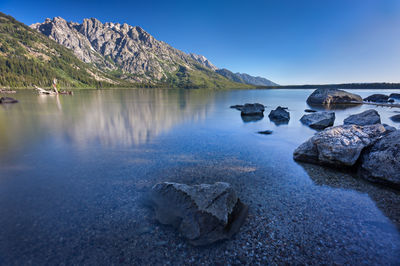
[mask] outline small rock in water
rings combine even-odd
[[[400,100],[400,93],[393,93],[389,95],[389,98],[396,99]]]
[[[243,116],[263,116],[264,111],[265,109],[264,105],[258,103],[250,104],[247,103],[240,109],[242,117]]]
[[[221,240],[228,239],[236,233],[245,220],[248,212],[248,207],[240,201],[230,184],[222,182],[218,182],[212,185],[208,184],[195,185],[191,186],[184,184],[165,182],[154,185],[151,192],[151,203],[155,211],[156,217],[159,222],[163,224],[168,224],[178,229],[178,231],[194,245],[206,245]]]
[[[258,131],[259,134],[263,134],[268,135],[273,133],[274,132],[270,130],[267,130],[263,131]]]
[[[391,117],[389,118],[394,122],[400,123],[400,115],[395,115]]]
[[[303,116],[300,120],[303,123],[311,128],[319,130],[324,129],[328,127],[333,125],[335,120],[335,113],[333,112],[318,112],[310,114],[304,115]]]
[[[371,95],[363,99],[364,101],[369,102],[384,103],[388,102],[389,96],[382,94],[374,94],[372,95]]]
[[[0,104],[5,104],[18,103],[18,100],[15,99],[10,97],[1,97],[0,100]]]
[[[310,113],[314,113],[318,111],[311,109],[305,109],[304,112]]]
[[[270,120],[274,122],[281,123],[288,123],[288,122],[290,119],[290,115],[288,111],[286,111],[287,108],[279,106],[276,109],[271,111],[269,115]]]

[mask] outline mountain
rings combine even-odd
[[[226,69],[217,69],[216,72],[232,81],[245,84],[249,84],[259,86],[277,86],[279,85],[265,78],[261,77],[255,77],[245,73],[234,73]]]
[[[132,82],[147,83],[155,85],[189,88],[251,88],[251,86],[236,83],[215,72],[216,67],[211,64],[206,58],[195,55],[190,55],[172,47],[165,42],[159,41],[140,27],[108,22],[104,24],[94,18],[84,19],[82,24],[67,21],[60,17],[56,17],[52,19],[47,19],[42,23],[37,23],[29,26],[60,44],[70,49],[83,62],[96,66],[99,70],[113,74],[118,78]]]
[[[199,63],[204,66],[211,69],[212,70],[216,71],[218,68],[211,63],[207,58],[201,55],[196,55],[198,54],[191,53],[190,56]]]
[[[50,86],[54,77],[58,79],[59,83],[64,87],[96,87],[125,86],[127,82],[114,76],[102,71],[95,67],[85,63],[80,60],[69,50],[12,18],[0,12],[0,86],[19,87],[32,87],[33,85],[44,86]]]

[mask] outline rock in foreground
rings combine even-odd
[[[157,220],[161,223],[174,226],[193,245],[206,245],[221,240],[228,239],[235,234],[243,223],[247,215],[248,207],[240,201],[230,184],[222,182],[218,182],[212,185],[204,184],[191,186],[177,183],[164,182],[157,184],[152,188],[151,195],[151,202],[155,211]]]
[[[1,97],[0,100],[0,104],[5,104],[18,103],[18,100],[15,99],[10,97]]]
[[[288,111],[285,110],[288,109],[280,106],[279,105],[276,109],[271,111],[269,115],[270,120],[275,121],[273,122],[283,123],[287,123],[290,119],[290,115]]]
[[[367,125],[380,124],[381,122],[380,116],[378,112],[372,108],[361,113],[352,115],[345,119],[344,121],[344,125],[352,125],[350,124],[363,126]]]
[[[324,165],[328,165],[336,167],[350,167],[354,165],[360,156],[363,149],[375,143],[376,140],[386,132],[386,130],[384,126],[380,124],[363,126],[351,125],[347,125],[332,127],[326,129],[318,133],[297,148],[294,152],[294,159],[300,161]]]
[[[373,182],[384,183],[395,187],[400,189],[400,130],[397,130],[385,136],[374,144],[373,146],[365,151],[362,156],[362,162],[359,169],[362,177]]]
[[[362,100],[361,96],[347,92],[342,90],[334,89],[317,89],[308,97],[307,102],[308,104],[313,105],[320,105],[343,104],[348,104],[354,102],[361,102]]]
[[[335,113],[333,112],[318,112],[310,114],[304,115],[303,116],[300,120],[303,123],[311,128],[319,130],[324,129],[330,126],[333,126],[335,119]]]

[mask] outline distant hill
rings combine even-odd
[[[241,83],[254,85],[257,86],[279,86],[279,85],[265,78],[261,77],[255,77],[245,73],[234,73],[226,69],[217,69],[216,72],[220,74],[233,81]]]

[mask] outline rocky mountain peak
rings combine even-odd
[[[215,66],[204,56],[192,53],[190,55],[192,59],[196,60],[196,61],[204,66],[213,70],[216,71],[218,68]]]

